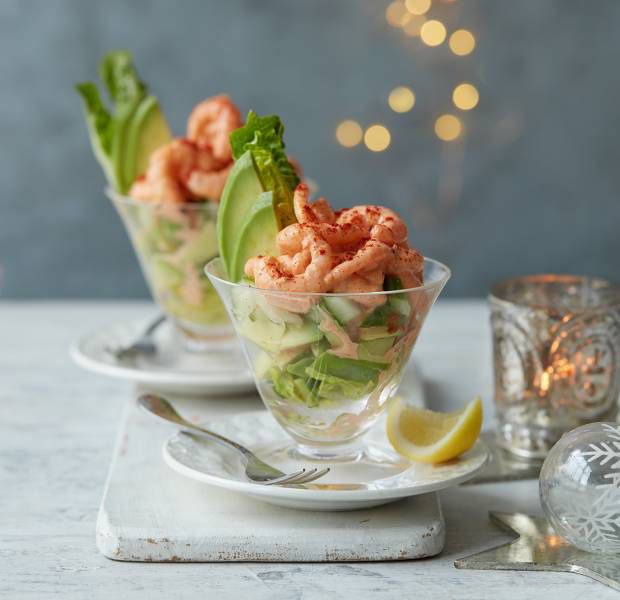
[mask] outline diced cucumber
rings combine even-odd
[[[243,287],[237,287],[232,290],[233,309],[236,315],[243,315],[256,314],[256,318],[261,318],[261,316],[277,324],[287,324],[302,325],[303,321],[302,317],[299,315],[278,307],[272,306],[263,295],[259,291]]]
[[[218,255],[217,236],[215,223],[211,222],[205,222],[202,226],[198,234],[184,245],[179,248],[177,256],[180,264],[197,263],[201,269],[209,260]]]
[[[314,323],[306,323],[301,326],[294,326],[288,325],[284,334],[281,339],[280,346],[282,349],[286,349],[309,345],[321,339],[322,333]]]
[[[411,315],[411,305],[406,293],[401,294],[392,294],[388,296],[388,302],[392,309],[399,313],[401,315],[407,318]],[[391,276],[386,276],[384,283],[384,289],[387,291],[391,291],[403,289],[402,283],[399,278]]]
[[[178,247],[181,243],[178,237],[179,230],[183,227],[181,224],[165,218],[161,218],[157,220],[157,226],[153,228],[152,233],[154,243],[159,250],[172,251]]]
[[[320,380],[328,380],[331,376],[347,381],[352,381],[365,383],[376,378],[379,371],[385,369],[386,364],[374,361],[360,360],[338,356],[328,351],[316,357],[314,361],[306,370],[307,374],[311,377]]]
[[[375,326],[371,327],[361,327],[359,330],[359,340],[364,341],[376,340],[382,338],[393,338],[400,334],[400,330],[391,331],[387,326]]]
[[[378,362],[383,362],[383,356],[393,347],[395,337],[384,337],[376,339],[360,342],[358,345],[358,356],[360,359]]]
[[[285,334],[286,328],[284,324],[277,324],[265,319],[260,319],[253,320],[249,318],[238,324],[239,333],[259,346],[269,352],[274,353],[278,352],[282,346],[282,339]]]
[[[365,319],[362,323],[362,327],[384,326],[387,324],[389,316],[393,313],[393,309],[386,302],[378,307],[369,315]]]
[[[258,379],[263,379],[274,365],[274,361],[272,357],[266,352],[262,351],[256,357],[254,361],[254,370],[255,374]]]
[[[163,289],[178,286],[183,282],[184,278],[183,272],[172,264],[162,256],[154,256],[151,260],[151,276],[156,288]]]
[[[341,325],[345,325],[356,318],[362,313],[362,309],[354,302],[346,298],[338,296],[330,296],[328,295],[323,298],[322,303],[324,306],[334,317]]]
[[[391,295],[388,300],[391,307],[401,315],[407,318],[411,315],[411,305],[409,300],[405,294],[398,294],[396,295]]]
[[[272,305],[260,294],[256,294],[258,297],[258,304],[269,320],[278,323],[300,325],[304,322],[300,315]]]

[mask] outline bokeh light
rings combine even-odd
[[[437,46],[443,43],[447,35],[446,29],[442,22],[438,20],[429,20],[423,24],[420,31],[421,40],[428,46]]]
[[[411,15],[402,0],[395,0],[387,6],[385,14],[386,20],[388,24],[394,27],[404,27],[410,19]]]
[[[399,113],[404,113],[409,111],[415,106],[415,95],[411,89],[405,86],[400,86],[393,89],[390,93],[388,99],[388,104],[393,111]]]
[[[390,132],[385,126],[378,124],[374,124],[367,129],[364,135],[364,142],[368,149],[374,152],[380,152],[384,150],[389,146],[391,139]]]
[[[434,129],[438,138],[443,141],[453,141],[457,139],[461,136],[463,129],[462,123],[456,116],[449,114],[444,114],[436,120]]]
[[[406,9],[413,15],[423,15],[427,13],[431,6],[431,0],[405,0]]]
[[[422,25],[426,22],[426,18],[422,15],[412,15],[411,19],[409,20],[407,24],[403,26],[403,30],[405,34],[411,37],[415,37],[419,35]]]
[[[456,107],[462,110],[470,110],[476,107],[479,101],[479,93],[475,86],[469,83],[461,83],[454,88],[452,98]]]
[[[363,135],[363,131],[359,123],[353,120],[345,120],[339,124],[336,130],[336,137],[338,142],[343,146],[348,148],[356,146],[361,142]]]
[[[469,31],[465,29],[461,29],[452,33],[449,40],[449,46],[451,50],[455,55],[462,56],[468,55],[475,49],[476,41],[474,35]]]

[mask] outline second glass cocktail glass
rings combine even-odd
[[[108,191],[109,195],[124,223],[132,243],[144,275],[155,300],[177,329],[187,349],[203,351],[212,348],[221,349],[222,340],[234,341],[233,332],[224,307],[217,293],[203,272],[205,264],[218,254],[216,226],[218,204],[209,202],[153,202],[137,200]]]

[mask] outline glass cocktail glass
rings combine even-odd
[[[409,289],[358,294],[342,293],[299,293],[265,290],[241,283],[232,283],[225,278],[220,258],[216,258],[207,265],[206,272],[223,301],[240,340],[263,402],[274,417],[295,442],[294,452],[314,460],[336,460],[358,455],[362,447],[359,441],[377,420],[395,395],[404,370],[428,312],[450,276],[449,268],[429,258],[424,261],[425,285]]]
[[[204,272],[204,267],[210,259],[218,255],[216,224],[218,204],[207,202],[152,202],[137,200],[108,191],[108,194],[122,219],[131,240],[145,278],[155,300],[180,333],[187,349],[203,351],[211,347],[213,343],[228,339],[233,340],[233,331],[222,302]]]

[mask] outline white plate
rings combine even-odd
[[[352,510],[376,506],[408,497],[435,491],[459,484],[472,477],[484,467],[488,454],[483,442],[478,441],[471,450],[456,460],[440,465],[414,464],[396,455],[388,445],[385,435],[385,424],[381,421],[367,436],[369,450],[361,460],[328,464],[333,470],[315,483],[302,486],[265,486],[248,481],[244,474],[244,469],[236,454],[217,444],[183,432],[176,433],[164,444],[163,455],[167,464],[181,474],[204,483],[245,494],[256,499],[285,507],[309,510]],[[207,424],[209,428],[239,442],[253,450],[257,455],[285,473],[313,463],[307,460],[290,458],[291,441],[270,415],[263,410],[238,415]]]
[[[225,342],[214,342],[214,350],[200,353],[187,352],[174,332],[171,323],[165,322],[157,330],[154,337],[159,350],[154,356],[141,355],[131,360],[117,360],[109,350],[132,342],[145,327],[144,321],[112,325],[90,333],[77,340],[71,347],[71,356],[78,365],[90,371],[135,382],[151,390],[163,393],[198,395],[231,394],[255,391],[252,375],[247,368],[245,359],[235,337]]]

